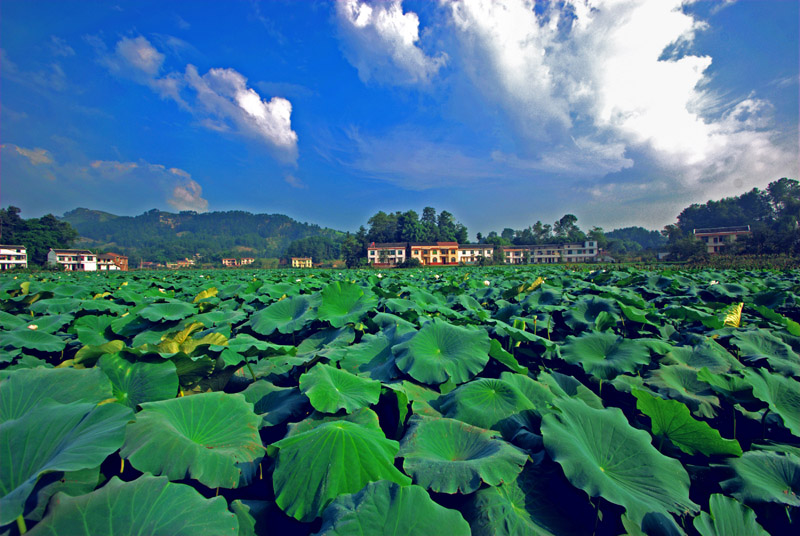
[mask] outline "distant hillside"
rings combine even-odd
[[[282,257],[292,241],[310,237],[323,237],[337,242],[344,237],[342,232],[312,224],[299,222],[287,216],[278,214],[257,214],[241,211],[198,213],[188,211],[175,214],[154,209],[135,217],[119,216],[105,212],[82,208],[65,213],[61,219],[69,223],[79,232],[80,238],[75,246],[88,247],[121,253],[130,256],[132,264],[141,259],[160,262],[171,261],[200,254],[205,262],[216,262],[225,256]]]
[[[650,230],[640,227],[625,227],[627,228],[617,229],[604,234],[609,241],[619,241],[623,243],[636,243],[643,249],[657,249],[662,248],[667,244],[667,239],[660,232]]]

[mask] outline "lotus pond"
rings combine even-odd
[[[212,271],[0,275],[0,534],[125,534],[186,535],[314,534],[337,535],[566,535],[789,535],[800,528],[800,271],[572,271],[538,266],[395,271]]]

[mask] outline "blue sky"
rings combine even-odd
[[[24,217],[63,213],[79,206],[134,216],[146,210],[241,210],[280,214],[344,230],[354,230],[376,211],[447,209],[473,233],[554,221],[566,213],[577,214],[581,228],[640,225],[657,230],[674,220],[683,206],[740,193],[783,177],[798,178],[798,2],[794,0],[683,1],[677,0],[506,0],[343,2],[265,1],[2,1],[0,18],[0,204],[20,206]]]

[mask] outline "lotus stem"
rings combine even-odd
[[[121,475],[123,473],[125,464],[125,459],[123,458],[121,458],[120,471],[119,471]]]
[[[259,463],[259,480],[262,480],[263,478],[263,470],[262,465],[263,464]]]
[[[20,514],[16,519],[17,526],[20,534],[24,534],[27,532],[27,528],[22,514]]]
[[[767,409],[762,417],[762,440],[766,438],[766,418],[769,412],[769,409]]]
[[[733,439],[736,440],[736,410],[734,409],[732,413],[733,415]]]
[[[246,361],[245,363],[253,379],[253,381],[256,381],[256,377],[252,368],[249,363],[249,362]]]
[[[595,522],[594,526],[593,535],[591,536],[595,536],[597,532],[598,525],[599,519],[599,508],[602,498],[598,496],[595,505]]]
[[[216,498],[219,494],[219,487],[217,487],[215,492],[215,496]]]

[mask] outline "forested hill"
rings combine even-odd
[[[215,262],[224,257],[282,257],[291,242],[305,237],[323,237],[337,242],[343,238],[342,232],[312,224],[299,222],[287,216],[279,214],[254,214],[243,211],[197,213],[189,211],[174,213],[165,212],[154,209],[135,217],[115,215],[101,211],[79,208],[64,214],[62,220],[68,222],[79,232],[80,238],[76,246],[87,247],[129,255],[132,263],[141,259],[160,262],[171,261],[200,254],[205,262]]]

